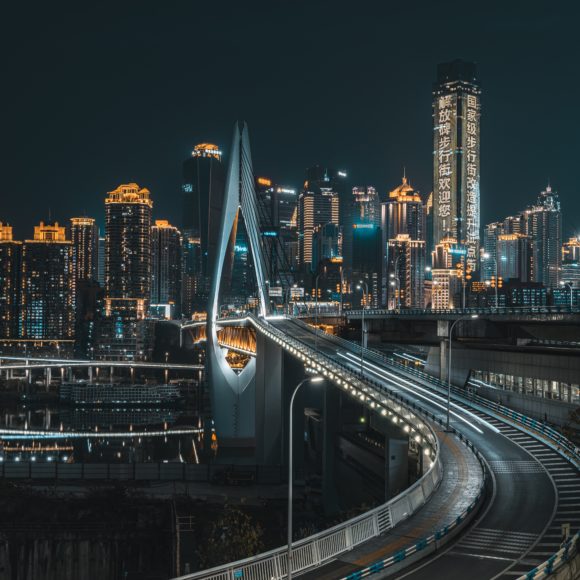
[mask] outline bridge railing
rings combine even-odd
[[[449,309],[418,309],[414,308],[388,309],[365,309],[365,316],[390,315],[416,316],[419,315],[451,315],[458,316],[478,314],[479,315],[487,315],[491,314],[498,315],[547,314],[580,314],[580,306],[559,305],[557,306],[542,306],[532,307],[528,306],[500,307]],[[343,311],[344,316],[349,317],[355,316],[360,317],[362,314],[362,309],[356,309]]]
[[[427,502],[441,481],[442,469],[437,437],[433,430],[426,421],[421,420],[422,426],[416,425],[414,431],[430,452],[430,467],[421,478],[400,494],[382,505],[356,517],[324,531],[293,543],[293,572],[297,573],[318,567],[334,559],[339,555],[385,532],[409,517]],[[278,580],[287,576],[287,545],[243,560],[196,573],[180,577],[181,580],[230,580],[237,578],[256,580]],[[256,317],[250,317],[253,324],[280,341],[284,341],[284,346],[298,356],[310,364],[330,379],[353,391],[366,402],[368,398],[364,394],[359,380],[346,381],[345,377],[352,373],[347,367],[337,364],[296,339],[289,337]],[[398,415],[409,422],[419,418],[409,410],[405,412],[401,403],[394,398],[389,407],[386,401],[381,398],[381,407],[373,400],[370,404],[375,411],[383,410],[385,415]]]
[[[541,421],[529,417],[499,403],[493,402],[470,391],[453,386],[450,389],[457,399],[466,401],[471,404],[475,404],[497,415],[504,420],[507,418],[548,443],[567,459],[571,464],[580,470],[580,449],[572,442],[559,432]],[[575,556],[580,551],[580,530],[563,543],[562,548],[544,562],[517,580],[536,580],[550,576],[554,570],[563,565]],[[446,391],[448,387],[447,383],[417,368],[405,365],[393,359],[375,351],[365,349],[365,356],[399,368],[403,372],[410,374],[436,385],[440,389]]]

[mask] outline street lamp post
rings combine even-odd
[[[365,321],[364,317],[365,309],[368,298],[368,284],[361,280],[357,288],[363,292],[363,301],[361,321],[361,375],[364,374],[364,366],[365,330]],[[364,290],[362,287],[364,284]]]
[[[451,367],[452,339],[452,335],[455,325],[459,322],[463,320],[475,319],[479,318],[477,314],[473,314],[473,315],[461,317],[454,321],[450,327],[448,341],[449,341],[448,348],[448,365],[447,369],[448,379],[447,405],[446,420],[446,429],[448,432],[450,425],[450,409],[451,387]]]
[[[292,576],[293,561],[292,544],[292,534],[293,478],[293,407],[296,395],[300,388],[307,382],[318,383],[324,381],[323,377],[318,376],[314,376],[303,379],[296,387],[290,399],[289,414],[289,465],[288,488],[288,498],[287,529],[288,533],[287,548],[287,579],[291,580]]]

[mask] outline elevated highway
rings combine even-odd
[[[493,483],[489,502],[475,523],[458,541],[399,577],[464,579],[517,578],[541,578],[575,552],[580,528],[580,456],[577,450],[555,432],[510,410],[478,398],[466,399],[463,391],[453,390],[451,406],[451,427],[472,442],[482,457]],[[347,389],[353,389],[371,406],[399,400],[408,408],[415,409],[415,420],[423,415],[443,424],[446,414],[446,392],[444,384],[427,375],[406,367],[367,349],[362,350],[356,344],[319,332],[299,320],[285,317],[247,318],[259,333],[263,333],[277,341],[292,354],[321,369],[322,361],[358,381],[349,378]],[[400,565],[401,561],[441,538],[436,532],[421,543],[401,549],[400,545],[371,564],[357,568],[357,561],[338,553],[329,570],[327,564],[321,565],[312,577],[358,579]],[[210,574],[198,573],[183,578],[231,578],[216,571]],[[277,574],[270,574],[269,578],[284,578],[283,565]],[[305,352],[317,354],[315,360],[306,361]],[[563,538],[563,524],[570,526],[567,539]],[[262,573],[239,577],[266,578]],[[235,573],[235,564],[228,573]]]

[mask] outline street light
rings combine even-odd
[[[289,413],[289,465],[288,488],[288,502],[287,527],[288,533],[287,556],[287,576],[288,580],[292,579],[292,561],[293,557],[292,550],[292,527],[293,481],[293,407],[296,395],[299,390],[304,384],[309,382],[314,383],[320,383],[325,379],[320,376],[314,376],[303,379],[295,388],[290,400]]]
[[[315,350],[317,350],[318,325],[318,282],[320,274],[320,272],[316,275],[315,282]]]
[[[455,326],[459,321],[473,319],[477,319],[479,315],[475,314],[471,314],[473,315],[461,317],[454,321],[451,326],[449,332],[448,359],[448,365],[447,370],[448,378],[447,408],[446,427],[447,432],[450,426],[450,408],[451,386],[451,363],[452,341],[452,336],[453,330]]]
[[[560,285],[568,287],[570,291],[570,307],[572,310],[573,306],[573,283],[570,281],[560,281]]]
[[[364,313],[366,305],[368,298],[368,284],[361,280],[356,288],[363,292],[363,305],[362,309],[361,330],[361,375],[364,374],[364,369],[363,365],[364,361],[365,335],[365,328]],[[361,288],[364,284],[365,289]]]
[[[492,257],[488,252],[485,252],[482,256],[484,260],[493,259],[495,270],[495,308],[498,309],[498,268],[497,261],[496,257]]]

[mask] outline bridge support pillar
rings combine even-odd
[[[93,381],[93,367],[88,367],[88,379],[89,383],[92,383]]]
[[[283,403],[284,361],[284,352],[280,346],[259,333],[256,338],[257,342],[256,373],[255,379],[256,419],[256,460],[259,465],[280,464],[280,458],[284,456],[282,445],[282,427],[287,422],[283,415],[284,407]]]
[[[49,390],[51,382],[51,369],[52,368],[48,367],[45,370],[45,374],[46,388],[47,392]]]

